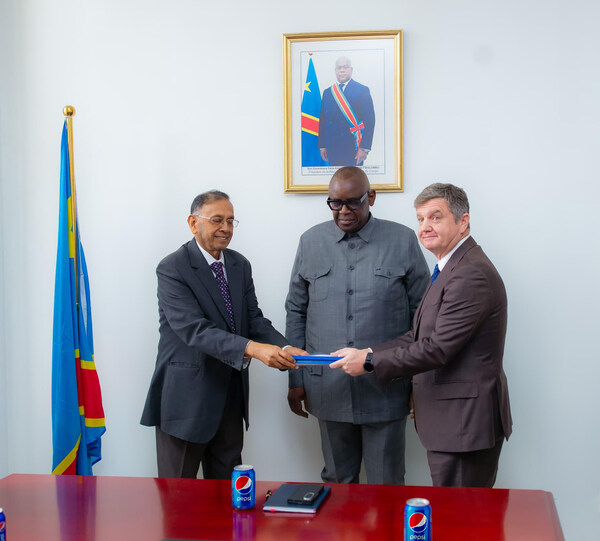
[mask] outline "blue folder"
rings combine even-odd
[[[343,357],[334,356],[328,355],[311,355],[307,356],[292,356],[296,361],[296,365],[322,365],[329,364],[343,358]]]

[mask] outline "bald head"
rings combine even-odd
[[[361,168],[353,166],[345,166],[347,167],[342,167],[335,172],[330,181],[329,186],[331,190],[332,184],[344,184],[348,186],[355,186],[362,194],[370,189],[370,182],[365,172]]]
[[[376,197],[375,191],[370,189],[370,184],[367,176],[361,168],[350,166],[338,169],[331,179],[328,192],[330,201],[339,203],[333,206],[339,206],[340,202],[345,203],[337,210],[332,209],[334,221],[339,228],[348,233],[358,232],[369,221],[369,207],[373,205]],[[358,201],[365,196],[362,202]]]

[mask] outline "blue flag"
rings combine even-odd
[[[321,95],[312,58],[310,57],[306,80],[304,88],[301,106],[302,152],[302,167],[325,166],[329,164],[321,158],[320,151],[318,147],[319,119],[321,107]]]
[[[66,120],[62,134],[58,244],[55,285],[52,367],[52,421],[53,455],[52,474],[69,474],[92,475],[92,465],[101,459],[101,436],[106,430],[99,383],[94,361],[91,310],[89,299],[89,283],[84,253],[79,234],[74,193],[72,189],[68,131]]]

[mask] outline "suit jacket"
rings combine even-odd
[[[286,335],[291,345],[307,349],[311,353],[328,353],[345,346],[361,348],[393,338],[410,329],[411,321],[429,281],[429,270],[414,232],[406,226],[371,216],[366,225],[349,239],[332,220],[312,227],[301,236],[292,272],[286,306]],[[326,366],[311,366],[289,372],[290,387],[302,386],[306,389],[308,411],[321,420],[361,424],[405,419],[409,411],[410,380],[401,380],[383,385],[373,373],[354,378],[339,370],[333,370]]]
[[[473,238],[468,238],[454,253],[433,285],[428,288],[415,314],[412,331],[397,339],[373,347],[373,361],[377,376],[384,381],[399,377],[408,378],[412,376],[415,407],[415,425],[424,447],[429,450],[447,452],[465,452],[493,447],[499,437],[510,437],[512,426],[507,383],[502,363],[507,319],[507,300],[504,285],[496,269]]]
[[[224,407],[230,377],[234,371],[241,371],[244,393],[246,429],[248,425],[248,370],[242,368],[245,349],[250,339],[284,346],[286,340],[263,315],[258,306],[253,283],[250,262],[238,252],[228,249],[224,251],[225,265],[237,332],[232,332],[226,307],[217,282],[205,258],[196,244],[196,239],[192,239],[160,262],[157,268],[160,335],[156,365],[141,420],[142,425],[160,427],[164,432],[188,441],[202,443],[210,441],[218,428]]]
[[[323,93],[319,123],[319,148],[326,148],[330,165],[337,165],[344,166],[357,164],[354,158],[356,152],[355,139],[350,130],[350,125],[340,110],[333,96],[330,86]],[[362,134],[361,148],[371,149],[375,123],[375,116],[373,104],[369,88],[351,79],[345,88],[344,93],[359,123],[364,122],[364,128]]]

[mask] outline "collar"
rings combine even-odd
[[[441,272],[446,264],[447,264],[451,257],[455,252],[465,241],[471,237],[470,233],[469,235],[459,241],[451,251],[439,260],[438,259],[437,265],[440,272]]]
[[[213,264],[215,262],[220,261],[223,265],[224,268],[225,266],[224,255],[223,250],[220,254],[220,258],[216,259],[201,246],[195,238],[196,244],[200,250],[200,251],[206,260],[209,266]]]
[[[371,213],[369,213],[369,219],[365,225],[358,231],[351,234],[352,235],[360,237],[363,240],[368,243],[371,239],[375,233],[377,221]],[[334,234],[336,242],[340,242],[346,238],[348,234],[342,230],[332,221],[331,223],[333,224],[335,229]]]

